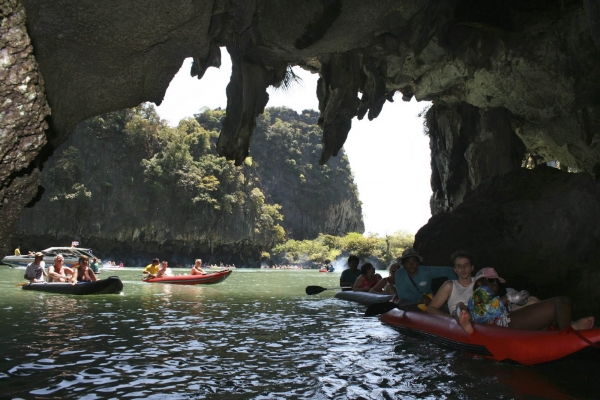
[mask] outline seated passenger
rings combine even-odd
[[[380,275],[375,273],[375,267],[370,263],[366,263],[361,266],[361,274],[356,280],[353,286],[352,291],[358,291],[367,292],[374,286],[382,279]]]
[[[450,280],[445,282],[440,288],[429,305],[427,312],[435,314],[447,314],[441,311],[442,306],[447,302],[449,314],[453,314],[456,309],[457,305],[461,302],[465,304],[467,303],[472,294],[474,281],[471,276],[474,269],[473,258],[468,252],[460,251],[456,251],[451,256],[451,262],[454,271],[458,278],[457,280]]]
[[[191,270],[190,275],[199,275],[206,274],[206,272],[201,268],[202,264],[202,260],[201,259],[197,259],[196,258],[195,263]]]
[[[86,256],[80,256],[78,262],[79,260],[79,266],[77,270],[77,282],[93,282],[98,281],[93,271],[89,267],[89,258]]]
[[[347,287],[353,287],[356,280],[361,274],[360,270],[358,270],[359,261],[359,257],[354,255],[350,255],[347,261],[349,268],[344,270],[340,277],[340,285],[342,288]]]
[[[569,326],[576,330],[588,329],[594,327],[594,317],[586,317],[574,322],[571,321],[571,301],[565,296],[555,297],[509,312],[505,305],[506,300],[499,297],[499,282],[504,282],[493,268],[484,268],[476,274],[473,294],[468,302],[468,306],[460,302],[455,314],[460,326],[469,334],[473,333],[474,329],[471,321],[480,323],[525,330],[540,330],[552,325],[561,330]]]
[[[146,279],[152,278],[156,278],[157,274],[159,270],[159,266],[160,262],[158,258],[154,258],[151,264],[147,265],[142,272]]]
[[[68,282],[75,283],[77,276],[74,271],[70,268],[63,265],[64,261],[62,254],[58,254],[54,259],[54,265],[48,268],[48,282]]]
[[[28,264],[24,277],[24,278],[28,280],[32,283],[44,282],[44,276],[48,276],[45,270],[45,263],[43,260],[44,255],[40,252],[35,253],[34,261]]]
[[[431,284],[433,279],[442,277],[457,278],[452,268],[448,267],[419,266],[423,259],[414,248],[408,248],[403,253],[400,262],[404,268],[401,268],[396,271],[395,282],[398,298],[401,300],[416,302],[422,301],[426,307],[431,301]]]
[[[389,267],[389,276],[386,278],[380,280],[374,287],[369,290],[370,293],[374,293],[392,295],[396,295],[395,276],[396,271],[400,268],[400,264],[397,261],[392,263]]]
[[[161,270],[160,268],[156,276],[157,278],[164,277],[174,276],[173,272],[171,270],[168,266],[168,262],[167,261],[163,261],[161,265]]]
[[[95,274],[98,273],[99,273],[99,263],[97,258],[95,257],[94,257],[91,264],[90,263],[90,267]]]

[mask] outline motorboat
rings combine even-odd
[[[50,266],[54,265],[54,259],[56,255],[61,254],[64,258],[64,266],[71,267],[78,265],[79,257],[84,256],[89,257],[90,261],[95,257],[92,253],[92,249],[75,247],[51,247],[41,251],[44,255],[43,261],[45,262],[46,266]],[[33,252],[17,256],[13,255],[4,257],[1,262],[12,267],[27,267],[28,264],[34,261],[35,256]]]

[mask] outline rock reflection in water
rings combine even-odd
[[[595,397],[578,388],[592,380],[583,376],[572,379],[558,387],[551,377],[558,372],[556,367],[527,368],[476,358],[429,344],[421,339],[401,335],[375,318],[362,318],[363,307],[331,298],[331,294],[307,297],[303,289],[317,280],[325,286],[334,286],[339,276],[323,277],[309,271],[237,271],[226,281],[214,286],[191,287],[141,283],[135,272],[119,272],[125,284],[125,296],[74,297],[13,290],[10,297],[3,293],[13,289],[7,285],[0,293],[0,322],[4,328],[0,343],[3,350],[0,362],[0,392],[6,397],[117,398],[242,398],[271,399],[291,398],[372,399],[438,398],[570,398],[566,393],[576,393],[578,398]]]

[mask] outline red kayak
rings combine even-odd
[[[402,332],[410,332],[422,335],[429,339],[457,349],[499,361],[506,361],[510,360],[525,365],[532,365],[557,360],[589,347],[598,347],[600,343],[600,328],[595,328],[578,331],[574,331],[570,329],[561,331],[536,331],[520,330],[488,325],[474,324],[474,333],[469,335],[459,326],[455,319],[449,316],[428,314],[423,312],[395,309],[380,316],[381,321]],[[600,348],[596,348],[598,354],[600,359]]]
[[[226,279],[232,272],[232,270],[224,270],[217,272],[199,275],[185,275],[162,277],[159,278],[143,279],[144,282],[153,283],[163,283],[185,285],[210,284],[218,283]]]

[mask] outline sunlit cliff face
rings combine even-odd
[[[26,0],[21,3],[12,0],[2,11],[13,28],[2,31],[2,55],[21,44],[29,62],[10,64],[10,79],[2,79],[1,89],[11,101],[2,104],[4,115],[22,115],[26,119],[16,124],[2,120],[4,142],[0,172],[2,199],[1,231],[10,232],[22,208],[36,196],[41,164],[82,120],[101,113],[131,107],[145,101],[160,103],[171,80],[186,57],[195,57],[191,74],[201,78],[207,68],[220,66],[220,47],[224,46],[232,57],[233,71],[227,91],[228,104],[217,152],[240,165],[246,156],[256,120],[269,99],[265,88],[285,81],[287,65],[299,65],[321,74],[317,91],[323,137],[322,163],[336,155],[345,142],[353,117],[374,119],[397,90],[407,98],[434,101],[426,120],[431,138],[434,196],[431,201],[434,214],[455,210],[475,188],[495,177],[517,170],[526,151],[543,160],[555,160],[597,178],[600,174],[600,115],[598,105],[600,89],[600,34],[598,5],[591,1],[539,1],[482,3],[467,1],[397,1],[325,0],[304,2],[218,1],[172,3],[152,0],[137,8],[116,0],[99,4],[88,0],[44,2]],[[28,108],[34,98],[42,103]],[[24,97],[16,96],[25,84]],[[23,128],[35,127],[26,135]],[[51,110],[45,109],[44,96]]]

